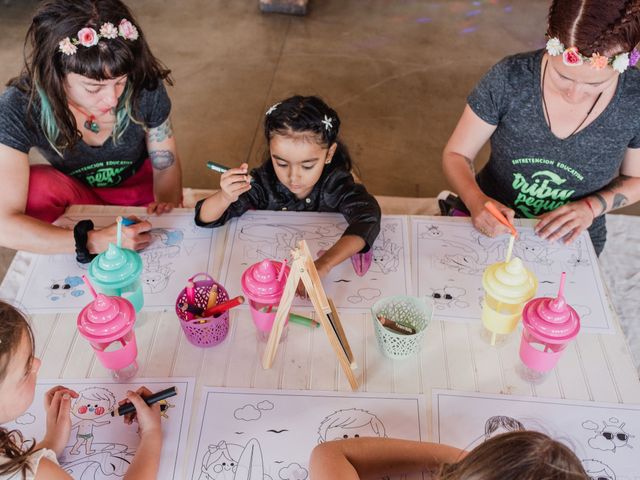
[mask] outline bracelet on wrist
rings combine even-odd
[[[592,214],[593,219],[595,219],[597,216],[593,207],[591,203],[588,198],[585,198],[583,199],[588,206]]]
[[[88,242],[88,232],[94,230],[94,223],[90,220],[82,220],[74,226],[73,233],[75,242],[76,260],[80,263],[90,263],[96,255],[89,252],[87,244]]]

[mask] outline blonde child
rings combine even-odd
[[[341,212],[349,225],[340,239],[315,262],[320,277],[326,276],[334,266],[359,253],[365,254],[369,252],[380,230],[381,211],[375,198],[369,194],[364,186],[355,182],[351,173],[352,163],[348,151],[338,138],[340,120],[336,112],[318,97],[294,96],[272,106],[265,115],[264,132],[270,150],[262,166],[249,172],[246,163],[223,174],[220,181],[220,191],[196,205],[195,221],[198,226],[217,227],[251,209],[264,210]]]
[[[439,480],[589,480],[580,461],[570,449],[542,433],[531,431],[516,431],[499,435],[490,439],[468,452],[450,446],[433,443],[383,438],[362,438],[332,441],[318,445],[312,452],[310,463],[311,480],[337,479],[354,480],[415,472],[437,472],[432,478]]]
[[[70,411],[72,398],[78,398],[78,393],[62,386],[56,386],[47,392],[44,399],[47,416],[45,437],[40,443],[25,441],[18,430],[8,431],[0,426],[0,480],[10,479],[39,480],[66,480],[71,478],[58,464],[56,456],[62,453],[69,440],[71,425]],[[37,374],[41,361],[34,356],[34,338],[30,326],[22,315],[10,305],[0,301],[0,425],[12,421],[24,414],[32,403],[35,391]],[[136,406],[137,415],[125,417],[125,422],[130,424],[136,418],[138,423],[140,438],[135,457],[123,479],[129,480],[156,479],[162,443],[162,435],[160,421],[160,408],[158,404],[148,407],[141,398],[152,393],[142,386],[137,392],[128,392],[127,399]]]

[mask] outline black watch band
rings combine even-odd
[[[73,231],[75,243],[76,259],[79,263],[89,263],[96,255],[90,253],[87,246],[88,238],[88,232],[94,229],[94,223],[90,220],[82,220],[75,225]]]

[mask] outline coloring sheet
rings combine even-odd
[[[254,211],[245,214],[229,223],[225,254],[220,279],[228,291],[241,291],[241,276],[249,266],[264,259],[281,260],[286,259],[291,260],[290,252],[300,240],[305,239],[315,260],[320,252],[328,250],[340,237],[348,225],[342,215],[335,213]],[[356,274],[349,258],[334,268],[323,281],[325,292],[331,298],[338,309],[367,310],[381,297],[411,294],[411,281],[409,255],[409,240],[406,217],[398,216],[383,216],[381,231],[373,246],[373,260],[367,273],[361,277]],[[311,302],[296,297],[292,306],[311,308]]]
[[[158,480],[181,480],[186,452],[186,445],[193,397],[194,379],[185,378],[135,379],[135,383],[117,383],[106,380],[87,379],[77,380],[60,379],[39,381],[36,387],[34,401],[29,410],[10,424],[4,424],[4,428],[20,430],[25,438],[40,440],[44,438],[46,417],[43,401],[46,392],[57,385],[63,385],[76,391],[80,396],[76,399],[72,399],[71,412],[72,429],[68,445],[58,459],[62,467],[76,480],[116,480],[124,476],[135,454],[139,439],[136,422],[127,426],[121,417],[111,417],[110,412],[119,401],[126,398],[126,390],[135,390],[143,384],[153,393],[176,385],[178,395],[159,402],[163,411],[162,416],[163,444]]]
[[[413,268],[418,295],[422,297],[432,297],[434,306],[434,318],[439,320],[480,321],[484,291],[482,285],[483,270],[489,265],[505,259],[509,241],[508,235],[492,238],[487,237],[474,229],[469,218],[428,218],[412,217],[413,245]],[[596,256],[587,233],[583,232],[578,239],[568,246],[558,243],[550,243],[534,235],[532,226],[523,226],[524,222],[515,220],[519,235],[514,244],[513,255],[522,259],[525,267],[533,271],[539,282],[536,296],[556,297],[562,272],[566,271],[565,299],[580,314],[582,331],[593,333],[615,333],[611,311],[606,297]]]
[[[196,273],[211,271],[213,260],[213,254],[218,230],[194,226],[193,212],[173,212],[149,218],[153,226],[151,231],[152,243],[140,252],[143,262],[143,270],[141,275],[144,297],[144,310],[161,310],[174,307],[177,294],[184,288],[187,279]],[[17,296],[18,303],[30,313],[67,312],[78,312],[93,299],[81,277],[88,269],[89,264],[79,264],[71,253],[56,255],[36,255],[25,275],[25,279]],[[82,214],[61,216],[55,224],[72,228],[79,221],[88,217]],[[115,223],[116,216],[95,214],[90,216],[97,228]]]
[[[424,427],[426,410],[421,395],[406,395],[326,392],[240,390],[205,387],[202,392],[198,417],[202,422],[192,433],[191,454],[186,479],[198,480],[305,480],[309,478],[308,463],[313,446],[328,440],[357,437],[393,437],[416,440],[426,440]],[[409,478],[424,478],[419,475]]]
[[[640,405],[610,404],[562,400],[443,391],[433,391],[433,424],[435,441],[466,449],[473,448],[492,435],[522,429],[540,431],[565,444],[581,459],[590,478],[601,480],[629,479],[637,478],[640,467],[637,450],[640,440]]]

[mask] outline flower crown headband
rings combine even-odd
[[[98,34],[93,28],[88,27],[82,28],[77,34],[77,38],[73,38],[67,37],[59,42],[59,51],[65,55],[72,55],[76,54],[78,46],[91,47],[97,44],[100,39],[114,39],[119,36],[127,40],[134,41],[138,39],[139,33],[136,27],[128,19],[122,19],[117,27],[109,22],[103,23]]]
[[[321,122],[324,126],[327,131],[332,131],[330,130],[334,127],[332,123],[334,119],[332,117],[328,116],[325,113],[324,118]],[[265,114],[266,116],[270,116],[277,108],[281,103],[282,102],[278,102],[270,107],[266,112]]]
[[[555,56],[562,55],[564,65],[577,66],[587,63],[593,68],[599,70],[604,68],[609,65],[615,70],[620,73],[624,73],[627,68],[635,66],[640,58],[640,52],[635,48],[630,52],[621,53],[612,57],[607,57],[594,52],[591,57],[587,57],[581,54],[575,46],[567,48],[563,45],[557,37],[551,37],[546,44],[546,50],[550,56]]]

